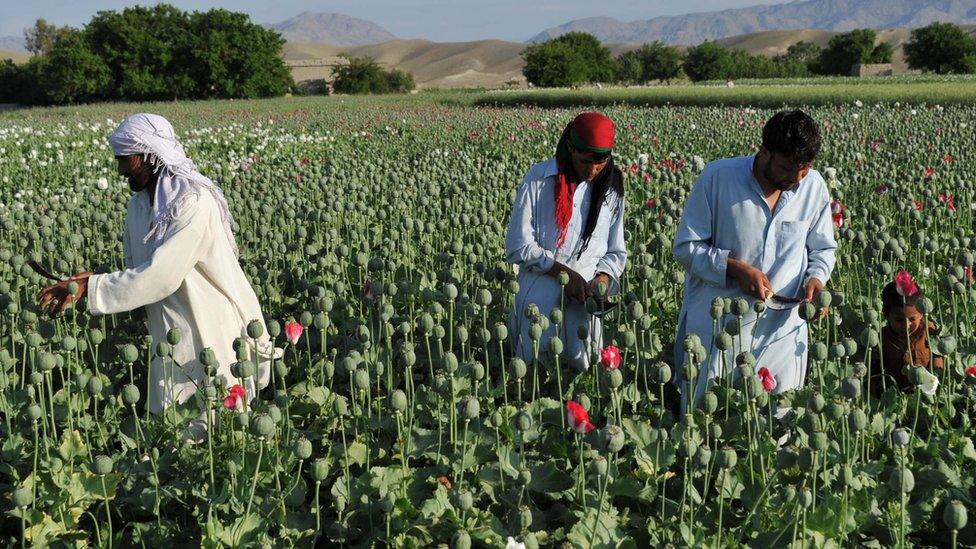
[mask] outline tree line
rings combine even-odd
[[[189,13],[164,3],[151,7],[132,6],[121,11],[100,11],[81,29],[51,26],[41,19],[25,33],[27,48],[34,54],[27,63],[20,65],[7,61],[0,65],[0,102],[16,102],[24,104],[59,104],[111,100],[139,101],[222,98],[257,98],[283,95],[295,84],[280,55],[284,41],[278,33],[251,22],[248,15],[221,9]]]
[[[588,83],[642,84],[653,81],[669,82],[684,77],[694,81],[752,78],[783,78],[819,75],[848,75],[855,64],[890,63],[893,53],[891,45],[884,42],[877,43],[877,33],[871,29],[858,29],[833,36],[824,47],[804,41],[794,44],[783,54],[775,56],[754,55],[739,49],[729,49],[713,41],[707,41],[682,52],[679,48],[656,41],[616,56],[595,37],[584,32],[571,32],[550,40],[527,47],[522,54],[525,64],[523,74],[531,84],[544,87],[565,87]],[[976,39],[954,24],[937,22],[912,31],[911,40],[903,47],[910,68],[939,73],[976,73]]]

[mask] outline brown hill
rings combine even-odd
[[[5,50],[0,50],[0,60],[11,59],[15,63],[24,63],[30,58],[30,54],[26,52],[15,51]]]

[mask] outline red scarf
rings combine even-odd
[[[556,157],[558,171],[555,188],[555,219],[558,230],[557,248],[561,248],[567,236],[568,226],[573,214],[573,197],[579,181],[572,164],[571,158],[566,142],[571,141],[575,149],[582,152],[607,153],[614,147],[615,133],[614,123],[607,117],[597,112],[587,112],[579,115],[567,126],[557,146]]]

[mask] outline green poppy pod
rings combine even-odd
[[[721,297],[717,297],[713,299],[710,310],[710,315],[713,320],[719,320],[725,313],[725,308],[724,301]]]
[[[670,366],[667,363],[659,362],[653,370],[653,377],[656,382],[661,385],[667,383],[671,380],[672,374]]]
[[[891,438],[892,444],[896,447],[900,447],[902,448],[907,446],[911,440],[911,435],[908,429],[904,428],[895,428],[891,433]]]
[[[480,404],[477,398],[478,397],[470,396],[465,399],[462,410],[465,420],[472,420],[477,419],[480,414]]]
[[[254,435],[260,438],[267,438],[273,435],[275,431],[275,421],[267,414],[258,414],[253,419],[250,426],[251,432]]]
[[[826,290],[822,290],[814,299],[814,303],[817,308],[822,308],[829,307],[832,302],[832,296],[830,292]]]
[[[552,323],[558,325],[562,324],[564,318],[563,316],[563,312],[560,308],[556,307],[550,312],[549,317]]]
[[[951,530],[957,531],[961,530],[967,525],[968,519],[966,507],[958,500],[952,500],[946,504],[943,513],[943,520],[947,527]]]
[[[701,408],[705,414],[710,415],[716,411],[718,406],[718,397],[713,391],[706,391],[703,395],[700,404]]]
[[[313,479],[318,483],[322,482],[327,478],[329,470],[328,461],[324,458],[317,458],[312,464],[311,470]]]
[[[160,357],[167,357],[171,356],[172,351],[172,347],[167,341],[161,341],[156,344],[155,350],[155,356]]]
[[[369,375],[368,371],[364,368],[356,370],[354,374],[354,384],[357,390],[362,391],[368,391],[370,382]]]
[[[167,333],[167,341],[172,347],[180,343],[181,337],[181,331],[177,328],[171,328]]]
[[[733,338],[729,333],[723,331],[717,334],[714,340],[714,344],[716,349],[720,351],[726,351],[732,348],[734,343]]]
[[[737,455],[734,449],[730,447],[724,447],[718,451],[715,462],[718,467],[722,469],[730,469],[736,466],[737,460]]]
[[[42,352],[37,355],[35,363],[40,371],[46,372],[54,369],[57,364],[57,360],[54,354],[47,352]]]
[[[87,386],[87,390],[90,396],[96,397],[101,395],[103,388],[103,384],[102,380],[98,377],[93,377],[89,379]]]
[[[104,476],[110,474],[114,468],[114,464],[111,458],[106,455],[99,455],[94,458],[91,468],[92,472],[100,476]]]
[[[527,374],[527,366],[525,362],[519,357],[514,357],[509,364],[509,368],[510,372],[516,379],[520,379],[524,378]]]
[[[140,392],[137,386],[133,384],[128,384],[123,387],[122,394],[123,402],[127,405],[134,405],[139,401],[140,397]]]
[[[858,408],[853,410],[849,416],[848,421],[849,426],[852,432],[856,433],[864,431],[868,424],[868,419],[866,413]]]
[[[396,389],[391,393],[390,400],[391,406],[394,411],[400,413],[405,412],[408,406],[408,400],[406,394],[401,389]]]
[[[914,475],[910,469],[895,468],[889,478],[888,484],[890,489],[897,493],[909,493],[914,490],[915,482]]]
[[[471,538],[466,530],[459,530],[452,536],[451,545],[451,549],[470,549],[472,545]]]
[[[508,330],[506,324],[502,322],[496,322],[493,327],[491,336],[493,341],[497,341],[501,342],[506,340],[508,336]]]
[[[582,341],[588,340],[589,336],[589,329],[588,325],[584,324],[580,324],[577,328],[577,338]]]
[[[859,398],[861,394],[861,383],[859,379],[851,377],[844,379],[841,385],[841,393],[846,399],[855,400]]]
[[[300,460],[307,460],[312,454],[312,443],[306,438],[303,437],[298,439],[294,442],[292,450],[296,458]]]
[[[34,422],[41,418],[43,412],[40,406],[36,404],[30,404],[26,409],[26,413],[28,418],[33,422]]]
[[[520,530],[524,531],[530,528],[533,520],[531,509],[527,506],[524,505],[519,508],[519,518]],[[530,479],[523,483],[525,485],[529,484],[531,476]],[[522,469],[527,472],[528,472],[528,469]]]
[[[563,343],[561,339],[557,336],[553,335],[549,340],[549,349],[550,353],[554,356],[560,355],[563,351]]]
[[[456,356],[453,352],[448,351],[443,354],[442,360],[442,365],[444,370],[449,373],[453,374],[458,369],[459,365],[458,360]]]
[[[137,361],[139,357],[139,352],[136,346],[131,344],[127,344],[121,348],[120,354],[122,359],[125,363],[131,364]]]

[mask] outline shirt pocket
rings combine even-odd
[[[799,245],[804,245],[810,224],[809,220],[796,220],[794,221],[783,221],[779,223],[777,233],[777,241],[781,250],[788,250]]]

